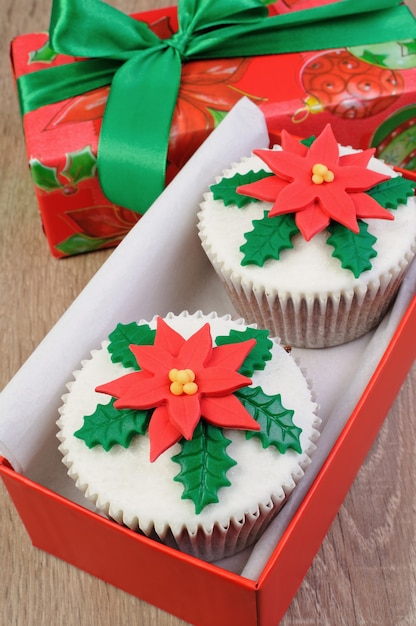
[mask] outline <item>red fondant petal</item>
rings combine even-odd
[[[230,395],[219,398],[210,396],[201,398],[201,414],[209,423],[225,428],[230,428],[248,430],[260,430],[260,426],[245,408],[235,395]]]
[[[115,407],[121,409],[125,408],[138,409],[142,409],[153,408],[162,404],[168,401],[172,395],[169,388],[169,382],[166,371],[161,376],[149,376],[144,373],[138,373],[133,385],[123,391],[114,404]]]
[[[137,384],[138,380],[144,376],[147,380],[148,375],[141,372],[133,372],[125,375],[119,378],[104,384],[97,386],[95,390],[100,393],[104,393],[117,398],[121,396]]]
[[[130,349],[134,355],[141,369],[153,374],[163,374],[166,376],[170,369],[176,366],[176,356],[171,354],[171,352],[161,347],[157,347],[155,341],[155,345],[131,345]]]
[[[331,183],[318,186],[323,189],[335,187],[351,192],[363,191],[368,190],[384,181],[389,180],[390,177],[371,170],[349,165],[348,167],[340,167],[334,170],[335,179]]]
[[[374,218],[392,220],[394,219],[394,215],[379,204],[376,200],[366,193],[356,193],[351,196],[353,200],[358,218]]]
[[[357,166],[361,167],[366,168],[370,160],[375,153],[375,148],[373,148],[341,156],[339,160],[339,164],[343,166]]]
[[[178,356],[178,361],[184,369],[189,368],[194,370],[195,372],[201,368],[207,363],[212,351],[212,339],[210,331],[210,327],[208,323],[206,323],[184,343]]]
[[[308,148],[295,137],[293,136],[285,130],[282,130],[281,135],[281,144],[283,151],[291,152],[303,157],[308,153]]]
[[[250,385],[252,380],[226,367],[208,367],[210,368],[205,368],[198,372],[196,380],[200,392],[204,395],[211,395],[222,396],[225,394],[229,394],[244,386]]]
[[[301,177],[303,183],[312,177],[310,176],[311,168],[307,160],[299,155],[294,153],[272,150],[254,150],[253,152],[265,162],[274,173],[288,181],[297,180]]]
[[[354,232],[358,232],[359,228],[357,223],[354,203],[352,199],[352,194],[350,195],[344,191],[344,192],[332,183],[321,187],[322,187],[319,199],[320,205],[323,211],[331,218],[340,223]]]
[[[338,164],[339,160],[339,148],[338,143],[334,136],[331,126],[328,124],[321,133],[315,140],[309,148],[308,159],[312,164],[321,163],[327,166],[331,170],[333,170],[334,166]]]
[[[209,367],[228,367],[231,369],[236,370],[240,368],[248,354],[252,350],[256,343],[255,338],[240,342],[214,347],[209,362]]]
[[[181,432],[171,423],[166,406],[163,406],[156,408],[152,415],[149,426],[148,431],[150,442],[150,461],[153,462],[165,451],[180,440],[182,436]]]
[[[292,212],[305,208],[318,197],[318,190],[313,189],[302,184],[296,181],[286,186],[280,193],[270,213],[270,218],[274,215]],[[318,187],[318,185],[313,185],[312,183],[311,187]]]
[[[281,190],[289,183],[286,181],[281,179],[276,176],[270,176],[252,183],[240,186],[236,188],[237,193],[268,202],[274,202]]]
[[[307,242],[315,235],[323,230],[329,225],[330,221],[329,217],[322,210],[318,202],[313,202],[303,210],[296,213],[295,220],[296,224]]]
[[[164,349],[168,350],[172,355],[177,355],[185,342],[185,340],[181,335],[168,325],[164,319],[158,316],[157,321],[157,326],[155,340],[154,344],[156,347],[160,346]]]
[[[200,401],[200,394],[197,393],[193,395],[188,395],[184,394],[179,396],[175,396],[171,393],[168,407],[169,415],[172,423],[182,434],[186,439],[190,440],[201,416]]]

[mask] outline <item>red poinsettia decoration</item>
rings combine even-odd
[[[269,166],[274,175],[237,188],[237,192],[260,200],[274,203],[268,217],[295,212],[296,224],[306,240],[310,240],[313,236],[327,227],[332,219],[340,223],[355,233],[359,232],[357,218],[374,218],[393,219],[391,213],[385,209],[365,191],[390,178],[371,170],[367,166],[374,153],[372,149],[346,155],[340,157],[338,144],[328,124],[309,148],[287,132],[282,130],[282,150],[258,150],[254,152]]]
[[[255,343],[254,339],[238,343],[213,347],[209,323],[205,325],[187,340],[169,326],[162,318],[158,318],[154,345],[131,345],[130,348],[141,368],[138,372],[130,373],[120,378],[100,386],[96,390],[117,398],[113,406],[119,409],[155,409],[150,419],[149,430],[151,461],[183,437],[190,440],[201,417],[212,424],[222,427],[249,430],[259,430],[260,426],[233,393],[240,388],[251,384],[251,379],[237,372]]]

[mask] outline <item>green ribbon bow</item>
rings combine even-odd
[[[50,30],[50,44],[56,52],[87,59],[63,66],[53,67],[23,76],[17,81],[23,113],[110,84],[112,84],[100,135],[97,167],[103,191],[112,202],[143,214],[164,188],[167,153],[171,123],[179,89],[182,63],[188,60],[260,55],[324,49],[382,42],[416,37],[415,22],[408,8],[400,4],[401,0],[345,0],[324,6],[270,17],[262,0],[178,0],[178,31],[170,39],[162,40],[143,23],[98,0],[53,0]]]

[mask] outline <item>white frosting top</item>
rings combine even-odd
[[[247,512],[257,512],[260,503],[270,503],[272,493],[277,501],[282,500],[293,488],[308,464],[319,434],[316,428],[320,422],[315,413],[316,407],[304,376],[291,356],[277,342],[273,343],[272,360],[267,362],[265,370],[257,372],[252,376],[253,386],[259,385],[270,395],[280,393],[284,407],[295,411],[293,422],[303,429],[300,438],[302,454],[291,449],[281,455],[273,445],[264,450],[258,437],[246,441],[245,433],[227,429],[224,434],[232,441],[226,452],[238,463],[226,474],[232,485],[219,490],[219,503],[206,506],[200,514],[196,514],[192,500],[182,499],[183,485],[173,480],[180,470],[180,465],[170,458],[181,450],[177,443],[151,464],[149,460],[149,441],[147,436],[135,436],[128,449],[116,444],[108,453],[99,445],[89,449],[84,441],[74,437],[74,432],[82,427],[85,415],[93,413],[98,403],[105,404],[110,401],[110,396],[94,392],[95,387],[132,371],[112,362],[106,348],[107,342],[101,350],[93,351],[91,359],[83,362],[81,370],[75,373],[75,380],[67,386],[71,392],[66,395],[59,419],[61,450],[65,456],[64,461],[78,486],[106,514],[134,529],[140,528],[144,533],[151,533],[153,528],[162,537],[169,527],[177,534],[185,525],[192,534],[201,524],[209,531],[216,522],[227,526],[231,517],[241,520]],[[178,316],[167,315],[166,322],[186,338],[195,333],[206,321],[210,322],[213,339],[218,335],[228,333],[230,329],[243,329],[242,320],[234,321],[228,316],[219,319],[214,313],[206,317],[199,313],[191,316],[185,313]]]
[[[416,203],[414,198],[409,198],[407,205],[399,205],[397,209],[391,211],[395,220],[372,219],[362,220],[369,224],[368,231],[378,239],[374,246],[378,256],[371,259],[372,267],[356,278],[351,271],[342,268],[339,260],[332,256],[333,248],[325,243],[329,233],[323,230],[307,242],[300,233],[293,238],[293,248],[281,251],[279,260],[268,259],[262,267],[254,265],[240,265],[244,255],[239,249],[245,242],[245,234],[253,229],[252,221],[262,219],[265,210],[270,210],[271,202],[251,202],[240,209],[235,205],[224,206],[223,200],[213,200],[213,194],[208,192],[201,206],[199,228],[203,246],[214,266],[248,289],[260,284],[269,296],[279,292],[280,297],[295,295],[312,297],[329,291],[334,294],[356,290],[373,282],[375,287],[390,279],[391,275],[408,264],[416,251]],[[243,160],[224,173],[224,177],[231,177],[237,172],[243,174],[251,171],[270,170],[260,158],[254,155]],[[383,162],[373,157],[368,168],[393,177],[398,174]],[[340,154],[356,152],[350,148],[340,147]],[[275,146],[275,150],[281,150],[281,146]]]

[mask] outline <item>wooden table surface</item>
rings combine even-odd
[[[413,366],[368,456],[300,588],[282,622],[284,626],[295,625],[400,626],[416,624],[416,412],[415,408],[416,370]],[[2,15],[0,23],[1,66],[0,169],[2,176],[0,187],[0,343],[1,347],[0,388],[5,385],[111,252],[98,252],[58,261],[51,256],[41,229],[31,183],[28,174],[20,119],[8,62],[8,43],[14,35],[26,32],[48,30],[50,0],[0,0]],[[39,626],[64,624],[68,626],[115,626],[138,625],[178,626],[184,622],[116,589],[33,547],[2,483],[0,483],[0,626]],[[170,0],[120,0],[111,4],[129,12],[173,4]],[[416,10],[416,0],[408,3]]]

